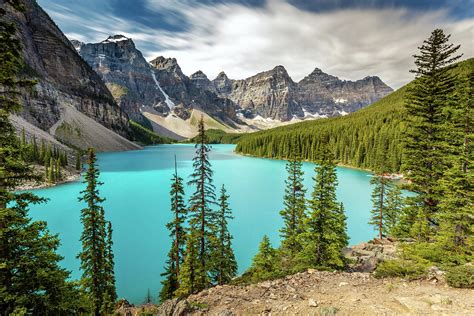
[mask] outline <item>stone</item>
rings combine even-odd
[[[338,286],[340,287],[349,285],[349,283],[345,282],[340,282]]]
[[[439,268],[435,266],[431,266],[428,270],[428,272],[427,279],[433,283],[445,283],[445,272],[440,270]]]
[[[308,301],[308,306],[313,307],[318,307],[319,304],[318,303],[315,299],[311,298]]]

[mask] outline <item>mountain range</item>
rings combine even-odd
[[[171,137],[191,137],[195,132],[190,121],[195,111],[206,114],[208,125],[230,131],[249,131],[267,128],[296,121],[347,114],[374,102],[391,92],[391,88],[374,76],[355,81],[345,81],[325,73],[317,68],[299,82],[294,82],[284,67],[280,65],[272,69],[241,80],[230,79],[223,71],[212,81],[202,71],[198,71],[188,77],[182,71],[176,59],[161,56],[147,62],[132,40],[122,35],[114,35],[98,43],[84,43],[73,40],[74,45],[81,56],[102,78],[123,110],[134,119],[144,123],[144,116],[149,120],[156,132]],[[191,124],[191,128],[184,127]]]
[[[228,132],[249,132],[316,118],[344,115],[368,105],[393,91],[377,77],[372,76],[356,81],[345,81],[316,69],[298,83],[294,81],[283,66],[278,66],[245,79],[235,80],[229,78],[223,71],[211,81],[201,70],[189,76],[184,74],[175,58],[160,57],[147,61],[131,39],[121,35],[113,35],[98,43],[84,43],[68,39],[34,0],[22,0],[25,12],[18,12],[5,3],[7,18],[17,26],[23,47],[25,65],[22,76],[36,80],[37,84],[33,91],[26,90],[22,91],[23,110],[13,120],[18,129],[25,129],[28,135],[35,135],[48,141],[76,148],[95,147],[99,150],[119,150],[140,148],[128,139],[134,139],[129,120],[133,120],[161,135],[176,139],[183,139],[195,136],[198,118],[203,115],[207,128],[218,129]]]

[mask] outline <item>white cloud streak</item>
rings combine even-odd
[[[349,9],[317,13],[301,10],[282,0],[269,0],[264,7],[258,8],[237,4],[202,5],[186,1],[148,0],[148,9],[170,11],[170,20],[175,14],[184,16],[189,26],[185,32],[174,32],[150,29],[136,23],[108,15],[89,17],[90,24],[84,23],[83,17],[58,10],[49,11],[53,18],[81,24],[90,32],[85,36],[91,41],[101,40],[113,33],[120,33],[132,38],[148,60],[160,55],[176,58],[185,73],[190,74],[198,70],[204,71],[211,79],[223,70],[232,78],[238,79],[250,76],[278,65],[284,65],[294,80],[298,81],[317,67],[340,78],[354,80],[370,75],[378,75],[390,86],[397,88],[410,81],[414,77],[407,71],[413,67],[413,53],[434,28],[442,28],[452,35],[452,42],[461,44],[465,59],[473,56],[474,19],[454,20],[443,10],[413,13],[405,9]]]

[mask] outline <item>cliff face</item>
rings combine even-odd
[[[392,89],[385,84],[377,77],[367,77],[363,79],[355,81],[344,81],[334,76],[329,75],[316,68],[313,72],[298,83],[298,94],[297,101],[304,112],[317,113],[330,116],[336,113],[353,112],[380,99],[393,91]]]
[[[224,77],[221,84],[217,77],[215,81],[216,86],[221,86],[220,91],[231,91],[227,93],[223,92],[230,99],[248,113],[249,111],[254,115],[259,115],[264,118],[268,118],[288,121],[294,115],[303,114],[294,102],[297,90],[297,86],[290,77],[283,66],[278,66],[269,71],[263,72],[244,80],[233,80],[231,90]]]
[[[199,109],[226,124],[233,125],[238,122],[236,105],[228,99],[217,94],[211,82],[203,72],[199,71],[188,77],[184,75],[175,58],[165,58],[160,56],[150,62],[156,71],[156,75],[160,84],[176,105],[183,109],[185,112],[194,109]],[[182,111],[176,113],[185,119],[185,116],[180,115]]]
[[[286,121],[296,118],[303,119],[309,117],[331,116],[349,113],[357,110],[378,100],[393,91],[377,77],[369,77],[356,81],[344,81],[323,72],[319,69],[315,69],[312,73],[297,83],[292,80],[283,66],[278,66],[273,69],[242,80],[231,80],[223,73],[219,74],[213,81],[213,89],[222,96],[230,99],[245,111],[247,115],[258,115],[264,118]]]
[[[153,69],[144,58],[139,50],[137,50],[132,40],[121,35],[114,35],[99,43],[87,44],[75,41],[74,43],[77,50],[86,62],[100,75],[115,99],[123,111],[127,113],[133,120],[141,122],[145,119],[140,112],[141,106],[152,106],[161,107],[166,111],[165,97],[155,83]]]
[[[23,54],[25,65],[22,76],[36,80],[37,84],[32,91],[22,91],[23,111],[20,115],[35,126],[49,132],[67,144],[71,143],[71,134],[81,134],[81,126],[74,126],[74,130],[70,130],[74,124],[63,119],[67,108],[71,108],[110,130],[123,136],[127,136],[129,131],[127,115],[123,113],[114,101],[112,96],[100,77],[91,68],[77,53],[74,47],[50,18],[34,0],[22,0],[25,12],[18,12],[2,1],[1,5],[7,12],[6,18],[17,25],[19,39],[23,45]],[[79,137],[74,137],[74,144],[80,147],[95,146],[93,139],[83,140]],[[124,139],[124,148],[134,148],[135,146]],[[61,137],[55,135],[55,131],[62,131]]]

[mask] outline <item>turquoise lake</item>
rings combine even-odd
[[[104,203],[107,218],[113,223],[114,235],[115,268],[118,295],[134,303],[142,303],[149,288],[155,299],[161,286],[160,282],[170,242],[165,225],[171,218],[169,193],[174,164],[174,154],[177,158],[179,175],[187,181],[191,171],[191,161],[194,155],[194,146],[186,144],[153,146],[137,151],[98,154],[98,162],[101,173],[100,180],[105,183],[100,189],[101,195],[107,199]],[[279,233],[282,223],[279,213],[283,204],[284,181],[286,177],[285,161],[246,157],[234,153],[234,145],[213,145],[210,157],[214,172],[214,179],[217,190],[224,183],[227,187],[234,216],[229,228],[234,237],[233,244],[240,272],[248,268],[264,234],[269,235],[274,247],[279,245]],[[32,207],[31,215],[34,219],[47,221],[50,231],[59,234],[62,242],[59,252],[64,258],[62,265],[72,272],[72,278],[80,278],[79,261],[75,258],[81,247],[79,240],[82,228],[79,217],[82,204],[76,200],[84,186],[81,182],[75,182],[33,192],[50,200],[47,204]],[[376,237],[374,230],[367,224],[371,205],[370,173],[359,170],[339,167],[338,172],[339,184],[337,194],[339,201],[344,203],[348,221],[348,229],[351,245]],[[312,191],[314,171],[314,163],[304,163],[305,179],[308,197]],[[191,194],[192,188],[186,186],[186,195]]]

